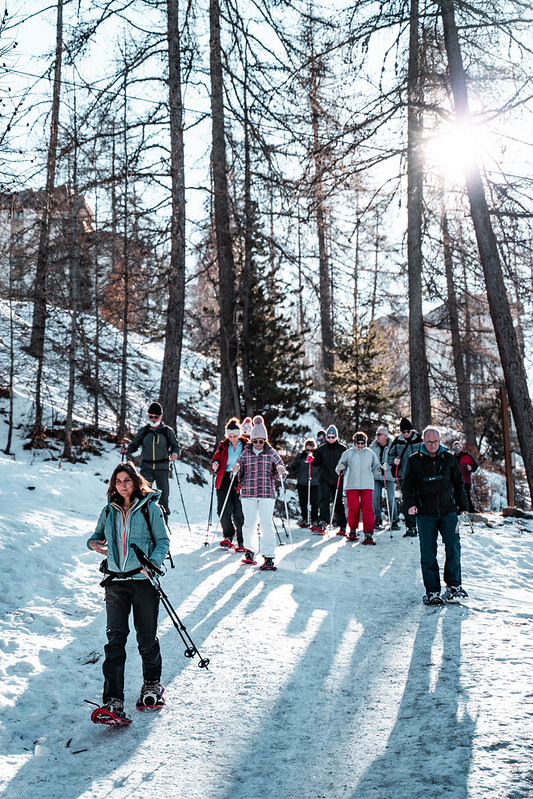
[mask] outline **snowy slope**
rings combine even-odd
[[[423,607],[417,541],[383,531],[372,548],[293,530],[294,551],[280,526],[284,546],[277,547],[278,572],[266,574],[239,564],[239,556],[221,551],[216,542],[205,548],[209,490],[186,482],[187,467],[181,463],[179,473],[192,530],[187,529],[175,484],[171,490],[172,551],[176,567],[164,577],[164,588],[203,656],[211,658],[209,672],[183,657],[184,647],[163,610],[160,625],[167,707],[154,716],[137,713],[134,704],[142,676],[133,634],[129,638],[126,704],[135,721],[126,729],[109,729],[91,724],[88,700],[100,699],[105,619],[97,555],[84,546],[105,498],[105,482],[117,460],[116,449],[86,465],[50,465],[18,449],[16,461],[0,456],[0,541],[2,569],[0,588],[0,786],[6,799],[92,799],[136,797],[178,799],[393,799],[523,797],[533,796],[530,743],[531,723],[532,523],[492,517],[491,523],[462,528],[464,583],[472,597],[461,606]]]

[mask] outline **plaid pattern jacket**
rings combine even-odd
[[[282,459],[278,454],[266,441],[262,451],[259,455],[254,455],[252,443],[247,444],[237,462],[239,466],[238,478],[241,485],[241,498],[276,498],[276,487],[275,482],[278,478],[277,467],[280,465],[284,466]]]

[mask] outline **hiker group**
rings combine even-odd
[[[279,483],[285,490],[287,476],[295,477],[302,519],[298,525],[322,535],[333,530],[353,541],[359,541],[359,526],[362,519],[363,544],[374,544],[374,532],[383,528],[385,511],[391,532],[399,529],[397,489],[401,490],[406,537],[419,537],[422,575],[426,591],[425,604],[435,604],[467,595],[461,584],[460,544],[457,513],[473,510],[470,488],[477,463],[458,441],[453,444],[453,454],[442,445],[438,428],[429,426],[420,435],[406,417],[400,421],[400,434],[393,439],[386,426],[379,426],[370,445],[365,431],[355,431],[350,448],[340,442],[337,428],[333,424],[305,441],[303,450],[286,467],[279,453],[271,446],[263,417],[258,415],[241,422],[234,416],[226,424],[224,438],[217,446],[210,462],[222,535],[221,546],[242,553],[242,564],[255,565],[259,550],[262,556],[261,571],[274,571],[276,536],[273,519]],[[154,401],[148,409],[148,421],[122,450],[123,458],[142,448],[139,472],[130,461],[117,465],[108,484],[108,501],[100,513],[95,532],[87,541],[88,548],[106,557],[99,568],[104,574],[108,642],[105,648],[103,705],[92,712],[97,723],[130,723],[124,712],[124,676],[130,611],[133,615],[144,680],[136,707],[155,711],[164,705],[161,677],[161,656],[157,632],[159,600],[163,601],[180,635],[187,634],[155,578],[169,552],[168,513],[169,471],[181,453],[174,431],[163,423],[163,407]],[[447,587],[442,595],[436,543],[440,532],[445,546],[444,581]],[[200,655],[187,637],[187,656]],[[209,661],[201,658],[199,665],[207,667]]]

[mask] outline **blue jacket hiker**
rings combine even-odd
[[[107,642],[103,667],[104,680],[103,697],[103,708],[116,717],[127,720],[124,710],[124,674],[126,658],[126,643],[129,631],[129,615],[132,610],[139,652],[142,660],[143,683],[137,707],[144,707],[144,698],[151,696],[150,705],[154,710],[164,704],[160,682],[162,663],[157,631],[159,595],[141,568],[139,562],[130,545],[135,543],[157,567],[161,567],[169,549],[169,538],[162,509],[158,502],[160,492],[151,490],[147,482],[130,463],[123,463],[116,467],[109,482],[107,503],[100,513],[95,532],[86,542],[89,548],[107,557],[100,568],[107,575],[103,581],[107,616]]]

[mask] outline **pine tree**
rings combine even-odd
[[[311,379],[306,376],[308,368],[304,362],[303,340],[297,330],[296,312],[291,306],[285,312],[286,300],[273,271],[254,270],[255,274],[251,290],[248,353],[250,388],[254,412],[263,414],[269,433],[269,438],[274,444],[281,439],[288,427],[287,420],[295,420],[309,408]],[[303,429],[291,426],[291,433],[302,433]],[[290,318],[290,312],[294,312],[294,320]]]
[[[371,432],[372,428],[382,423],[385,417],[395,413],[395,405],[400,393],[389,391],[389,377],[390,365],[386,357],[388,350],[387,342],[374,320],[367,325],[357,325],[351,332],[338,334],[336,345],[336,362],[330,376],[333,395],[327,403],[327,409],[333,416],[338,427],[347,436],[360,429]]]

